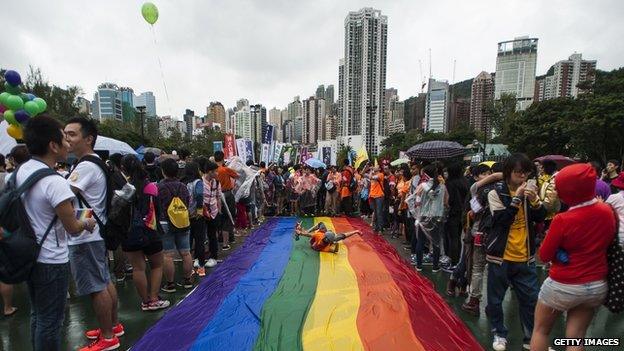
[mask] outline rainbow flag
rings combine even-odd
[[[76,219],[81,220],[85,220],[93,217],[93,210],[90,208],[78,208],[75,210],[76,214]]]
[[[297,218],[273,218],[250,235],[242,246],[201,283],[198,287],[145,333],[143,337],[133,346],[133,350],[400,350],[483,350],[470,331],[435,291],[429,281],[415,272],[383,238],[372,233],[370,226],[360,219],[316,217],[303,219],[303,226],[307,228],[322,221],[329,229],[339,233],[358,229],[362,231],[362,236],[355,235],[342,242],[338,253],[319,253],[311,249],[308,240],[295,241],[292,237]]]

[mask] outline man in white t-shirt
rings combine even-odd
[[[40,180],[24,193],[22,200],[28,217],[39,243],[50,227],[49,233],[42,244],[39,256],[27,282],[31,306],[31,340],[33,350],[61,350],[61,329],[63,321],[69,283],[69,274],[67,234],[73,235],[94,229],[95,223],[93,219],[78,220],[75,215],[73,204],[74,195],[65,179],[58,175],[51,175]],[[24,182],[36,171],[47,167],[52,169],[57,162],[66,160],[69,146],[60,123],[44,114],[30,120],[24,131],[24,138],[32,159],[24,163],[14,172],[16,179],[16,187]]]
[[[88,351],[111,350],[120,346],[118,336],[124,335],[124,330],[117,318],[117,294],[115,286],[111,281],[108,266],[107,249],[101,233],[102,229],[98,223],[93,233],[85,232],[78,236],[69,239],[70,264],[78,295],[90,295],[98,322],[99,328],[85,332],[87,338],[97,340],[92,344],[80,350]],[[98,164],[99,158],[93,150],[97,136],[97,128],[93,120],[79,117],[70,120],[65,127],[65,132],[70,145],[70,151],[80,160],[70,173],[68,178],[72,191],[78,196],[75,204],[79,211],[92,211],[95,218],[104,225],[107,221],[106,208],[107,204],[108,176]]]

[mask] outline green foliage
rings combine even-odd
[[[455,98],[470,98],[471,96],[471,92],[473,80],[473,78],[466,80],[454,84],[450,86],[451,95]]]

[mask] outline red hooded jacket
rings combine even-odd
[[[595,185],[597,176],[590,164],[576,164],[564,168],[556,175],[555,186],[560,200],[571,207],[568,211],[555,216],[546,237],[539,250],[539,256],[543,262],[553,262],[549,274],[550,278],[560,283],[569,284],[582,284],[605,279],[608,272],[608,268],[606,256],[607,248],[614,239],[616,227],[615,217],[609,205],[595,200]],[[556,252],[561,248],[567,252],[569,260],[568,264],[563,264],[556,259]]]

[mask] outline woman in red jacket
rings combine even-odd
[[[567,312],[566,338],[583,338],[597,308],[603,304],[608,288],[606,280],[608,269],[606,254],[607,248],[614,238],[616,227],[615,218],[611,207],[596,199],[595,193],[596,173],[589,164],[575,164],[565,168],[556,175],[555,184],[560,200],[569,206],[569,210],[554,217],[548,233],[539,250],[541,261],[552,263],[548,278],[543,283],[536,308],[534,329],[531,342],[531,350],[548,350],[549,335],[553,325],[562,312]]]

